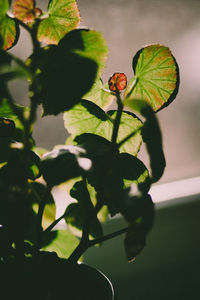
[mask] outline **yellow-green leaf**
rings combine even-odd
[[[33,0],[15,0],[13,4],[13,12],[16,18],[20,20],[25,23],[30,23],[34,21],[35,17],[35,1]]]
[[[114,119],[116,115],[116,111],[108,111],[109,118],[103,110],[99,107],[90,101],[82,100],[79,104],[75,105],[71,110],[64,113],[65,128],[74,136],[79,135],[85,133],[91,133],[96,134],[103,137],[108,140],[111,141],[113,126],[111,119]],[[132,114],[124,111],[122,114],[118,136],[117,142],[119,142],[135,131],[135,135],[127,141],[119,148],[121,152],[127,152],[135,156],[139,151],[142,140],[139,128],[142,126],[142,122]]]
[[[18,23],[7,15],[7,11],[9,10],[9,1],[7,0],[3,0],[0,4],[0,49],[7,50],[9,49],[15,45],[18,39],[19,35],[19,27]]]
[[[56,231],[52,231],[57,234],[56,235],[55,239],[47,246],[46,245],[43,249],[47,251],[54,252],[56,252],[59,257],[64,258],[68,258],[73,251],[76,247],[78,245],[79,241],[72,233],[66,230],[58,230]]]
[[[100,79],[98,79],[93,85],[90,91],[82,97],[82,98],[93,102],[103,109],[105,109],[105,110],[111,105],[115,98],[115,96],[110,92],[108,88],[108,84],[104,85]]]
[[[47,17],[42,20],[39,26],[37,36],[39,41],[48,44],[56,44],[70,31],[74,29],[79,25],[80,19],[79,11],[75,0],[50,0],[48,9],[47,13]]]

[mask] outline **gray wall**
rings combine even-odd
[[[200,10],[200,1],[196,0],[187,1],[185,0],[170,0],[166,1],[150,0],[113,0],[108,1],[102,0],[79,0],[78,2],[82,18],[82,25],[102,32],[108,44],[110,50],[107,65],[103,77],[105,83],[111,74],[116,71],[125,72],[129,79],[132,75],[131,63],[133,56],[137,50],[148,44],[155,43],[163,44],[169,46],[177,60],[180,67],[181,86],[177,99],[168,107],[158,114],[161,126],[163,130],[163,140],[167,163],[166,172],[161,181],[165,182],[199,175],[200,168],[199,141],[200,124],[199,120],[200,114],[200,103],[199,99],[200,91],[199,77],[200,61],[199,55],[200,51],[200,20],[199,16]],[[36,125],[34,133],[35,138],[39,145],[51,149],[54,144],[63,144],[68,134],[63,128],[62,116],[55,117],[46,117]],[[29,37],[26,36],[22,30],[21,40],[23,45],[14,47],[12,51],[21,56],[25,57],[29,55],[31,51]],[[14,88],[18,98],[21,103],[27,103],[27,94],[23,94],[26,86],[23,82],[17,82]],[[48,1],[36,1],[44,9],[47,5]],[[140,156],[148,163],[143,148]]]

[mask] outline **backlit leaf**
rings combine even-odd
[[[19,35],[19,26],[16,20],[15,20],[11,18],[7,15],[7,11],[8,11],[10,7],[9,0],[2,0],[4,1],[0,1],[0,49],[7,50],[14,46],[16,43],[18,39]]]
[[[92,133],[101,136],[110,141],[112,136],[113,124],[111,120],[107,116],[105,112],[96,105],[90,101],[82,100],[79,104],[75,105],[70,111],[64,113],[65,128],[74,136],[79,135],[85,133]],[[119,142],[125,138],[126,136],[135,131],[137,133],[120,147],[120,152],[127,152],[135,156],[138,152],[142,141],[141,135],[139,129],[142,125],[142,122],[132,114],[124,111],[122,114],[118,137],[117,142]],[[116,111],[109,111],[108,113],[111,118],[114,119],[116,115]]]
[[[104,85],[100,79],[98,79],[94,84],[88,93],[85,94],[82,98],[90,101],[95,103],[96,104],[101,108],[105,110],[111,105],[115,98],[115,96],[110,92],[108,88],[108,84]]]
[[[70,31],[74,29],[79,25],[80,19],[79,11],[75,0],[50,0],[48,9],[47,13],[47,17],[42,20],[39,26],[37,36],[39,41],[48,44],[56,44]]]
[[[152,108],[155,112],[168,105],[174,100],[177,94],[179,86],[179,72],[177,63],[171,52],[167,47],[160,45],[151,45],[141,49],[137,52],[133,59],[133,69],[135,76],[130,82],[125,92],[125,96],[134,99],[138,99],[145,100]]]
[[[64,258],[68,258],[79,243],[79,241],[72,233],[67,230],[57,230],[52,232],[56,234],[56,235],[52,242],[47,246],[43,247],[44,250],[52,252],[56,252],[59,257]]]

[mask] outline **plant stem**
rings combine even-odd
[[[66,215],[64,214],[61,216],[53,222],[45,229],[43,233],[46,233],[51,231],[64,217]]]
[[[36,232],[37,230],[37,240],[35,246],[37,252],[41,247],[42,241],[42,235],[43,231],[42,224],[42,219],[45,206],[47,197],[48,197],[50,193],[52,188],[51,186],[47,186],[46,192],[45,192],[43,197],[41,198],[40,199],[38,212],[37,217]]]
[[[111,239],[120,235],[126,232],[129,228],[129,227],[130,226],[126,227],[117,231],[114,232],[106,235],[100,238],[92,240],[89,241],[89,247],[91,247],[95,245],[95,244],[99,244],[107,240]]]
[[[118,236],[126,232],[129,228],[130,227],[126,227],[124,228],[119,230],[112,233],[106,235],[100,238],[99,238],[92,240],[81,240],[79,244],[72,254],[71,255],[68,260],[73,263],[76,263],[79,259],[84,253],[87,249],[97,244],[99,244],[103,242]]]
[[[118,108],[116,118],[115,118],[113,130],[112,137],[111,141],[113,146],[117,145],[116,144],[118,132],[120,124],[121,117],[123,109],[123,105],[121,99],[119,91],[117,89],[116,93],[117,101]]]

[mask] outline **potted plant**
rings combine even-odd
[[[154,207],[149,191],[151,184],[158,181],[164,172],[165,164],[161,133],[155,113],[165,107],[175,99],[179,85],[179,70],[175,59],[167,46],[157,45],[150,45],[141,49],[134,55],[132,64],[134,75],[127,84],[127,78],[124,73],[116,72],[109,78],[108,83],[103,84],[101,77],[108,51],[105,41],[100,33],[93,30],[78,28],[80,17],[78,8],[75,0],[50,0],[46,13],[37,7],[34,0],[3,0],[0,4],[0,173],[0,277],[2,299],[10,299],[18,296],[23,299],[115,299],[112,286],[103,274],[91,267],[78,263],[88,248],[102,243],[120,234],[125,234],[124,246],[128,261],[133,261],[145,245],[145,239],[153,223]],[[32,136],[38,107],[42,107],[42,118],[63,113],[64,125],[70,135],[65,145],[56,145],[52,151],[47,151],[38,147]],[[18,105],[8,87],[9,81],[20,77],[29,82],[29,107]],[[24,61],[10,53],[9,49],[17,43],[21,26],[30,34],[33,50],[29,57]],[[51,189],[62,184],[73,199],[59,218],[55,217],[56,206]],[[106,235],[103,234],[102,222],[120,213],[128,223],[126,227]],[[143,141],[146,145],[150,161],[150,170],[136,157]],[[68,229],[62,230],[54,228],[64,218]],[[109,106],[115,102],[116,110],[109,110]]]

